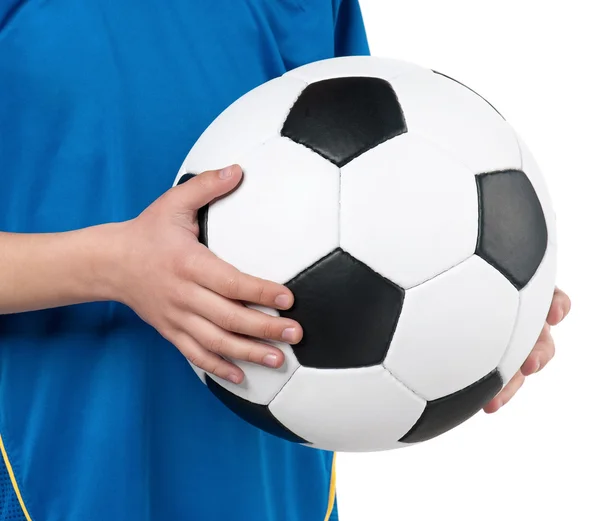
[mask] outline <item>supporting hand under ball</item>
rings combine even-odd
[[[493,413],[498,411],[502,407],[507,404],[521,387],[527,377],[542,370],[554,356],[555,352],[555,344],[551,332],[551,327],[559,324],[569,314],[571,307],[571,301],[567,294],[556,287],[548,315],[542,331],[533,349],[528,357],[519,370],[499,394],[484,407],[485,413]]]

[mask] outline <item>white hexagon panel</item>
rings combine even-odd
[[[403,288],[408,289],[426,281],[469,258],[475,251],[478,233],[478,198],[475,176],[467,167],[456,161],[442,149],[409,132],[387,141],[363,154],[341,169],[340,220],[340,246],[344,250]]]
[[[339,169],[317,154],[281,136],[271,140],[239,158],[245,176],[239,189],[209,206],[206,219],[207,240],[210,248],[216,255],[246,273],[284,284],[338,246]]]
[[[480,96],[460,83],[446,76],[432,71],[425,75],[420,71],[415,74],[401,75],[392,82],[406,118],[408,131],[431,141],[445,150],[476,173],[481,173],[519,167],[522,162],[516,136],[512,128],[494,108]]]
[[[270,411],[279,422],[311,444],[330,450],[365,450],[374,451],[389,448],[409,432],[419,419],[425,407],[425,401],[410,391],[381,366],[347,370],[327,370],[300,367],[269,407]]]
[[[429,402],[455,393],[471,385],[496,368],[505,351],[511,336],[517,315],[519,300],[518,291],[500,273],[479,257],[474,256],[463,263],[425,283],[406,291],[402,312],[384,364],[386,368],[409,388]]]

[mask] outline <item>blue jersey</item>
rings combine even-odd
[[[134,217],[171,186],[180,165],[195,140],[222,110],[245,92],[297,66],[333,56],[369,53],[357,0],[195,0],[43,1],[1,0],[0,5],[0,230],[20,233],[64,231]],[[207,390],[178,351],[126,306],[105,301],[0,317],[0,431],[3,466],[0,470],[0,519],[43,521],[305,521],[336,520],[333,454],[292,444],[262,432],[238,419]]]

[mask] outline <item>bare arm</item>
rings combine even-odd
[[[16,234],[0,232],[0,314],[14,313],[100,300],[117,300],[117,289],[113,275],[117,269],[120,241],[116,240],[119,235],[122,224],[108,224],[64,233],[32,234]]]

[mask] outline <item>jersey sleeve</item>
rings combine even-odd
[[[335,17],[335,53],[336,57],[342,56],[365,55],[370,55],[370,50],[366,30],[359,2],[359,0],[334,0]]]

